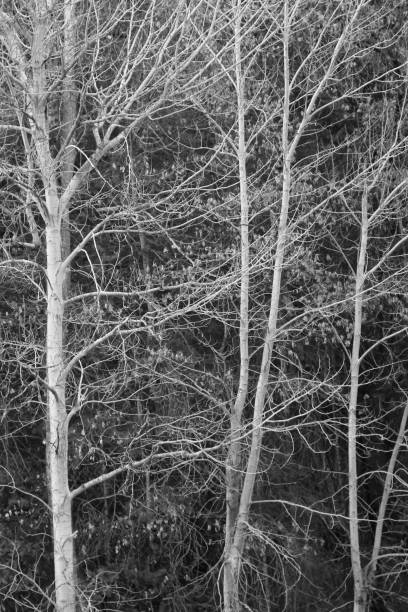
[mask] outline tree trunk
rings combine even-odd
[[[239,510],[241,485],[242,423],[242,415],[246,400],[248,387],[249,359],[248,339],[249,325],[248,309],[249,291],[249,246],[248,227],[249,219],[248,192],[246,168],[245,115],[245,81],[242,69],[241,46],[242,30],[241,26],[242,16],[242,9],[241,0],[237,0],[235,10],[234,48],[235,54],[235,83],[237,99],[238,147],[238,156],[240,187],[240,200],[241,214],[240,223],[241,245],[241,276],[240,299],[240,371],[238,391],[234,402],[231,402],[230,427],[230,438],[226,468],[226,514],[223,583],[224,611],[229,612],[234,612],[239,609],[238,578],[231,556],[236,524]]]
[[[367,593],[367,602],[366,607],[368,612],[369,608],[370,593],[375,585],[377,566],[381,548],[387,506],[392,489],[394,473],[399,452],[404,440],[408,417],[408,400],[405,404],[396,441],[395,442],[391,456],[386,474],[382,496],[377,517],[374,542],[370,561],[365,570]]]
[[[252,436],[249,456],[246,467],[244,481],[241,493],[238,513],[228,560],[233,581],[234,605],[230,610],[234,612],[238,611],[238,595],[239,579],[242,555],[246,539],[246,530],[256,477],[258,470],[262,441],[264,404],[267,390],[272,352],[276,336],[282,273],[287,236],[287,225],[290,196],[291,174],[291,162],[294,148],[289,146],[288,138],[289,130],[289,96],[290,92],[289,69],[289,26],[287,2],[285,3],[285,24],[283,41],[284,51],[284,63],[285,89],[283,111],[282,143],[283,147],[283,190],[275,259],[268,324],[264,343],[261,367],[257,385],[253,418],[252,423]]]
[[[234,540],[231,550],[230,561],[235,578],[237,590],[241,559],[246,539],[245,532],[249,516],[249,511],[252,500],[255,481],[258,470],[259,461],[262,443],[264,406],[267,389],[272,353],[276,337],[281,281],[283,264],[287,235],[287,223],[289,203],[290,183],[290,160],[285,158],[284,167],[284,176],[283,195],[275,262],[268,327],[264,343],[261,368],[258,380],[255,401],[250,452],[246,468],[244,482],[240,498],[240,503],[234,536]]]
[[[223,586],[224,606],[225,612],[236,612],[239,608],[238,578],[237,569],[232,560],[232,549],[239,508],[241,480],[241,442],[240,438],[241,430],[241,418],[236,406],[237,402],[231,407],[230,428],[231,437],[226,468],[226,517],[225,538]]]
[[[365,188],[362,199],[360,249],[356,273],[355,285],[353,342],[350,369],[351,375],[351,381],[349,403],[348,434],[349,492],[349,523],[351,560],[354,585],[354,612],[366,612],[366,587],[361,562],[361,558],[358,519],[358,482],[357,459],[357,399],[359,384],[360,349],[363,303],[363,291],[365,275],[365,264],[367,247],[368,231],[367,204],[367,191]]]
[[[76,152],[74,137],[77,109],[77,90],[73,70],[75,57],[76,25],[75,4],[73,0],[64,0],[64,30],[63,53],[63,67],[64,77],[63,81],[62,102],[61,148],[63,146],[61,168],[61,187],[64,191],[74,175]],[[67,206],[63,216],[62,225],[62,252],[63,260],[67,258],[71,251],[69,207]],[[70,267],[66,268],[63,290],[64,296],[69,295],[71,280]]]
[[[63,291],[65,272],[62,268],[62,234],[61,221],[62,215],[61,200],[58,195],[57,170],[56,163],[50,152],[49,128],[46,111],[47,97],[47,63],[50,51],[51,9],[44,0],[37,2],[34,24],[32,50],[32,87],[30,93],[32,116],[32,134],[45,193],[45,208],[47,272],[47,328],[46,351],[47,385],[47,467],[49,502],[52,513],[54,556],[56,612],[75,612],[74,552],[72,527],[71,498],[68,482],[68,427],[65,394],[64,353],[63,327],[64,323],[64,310]]]
[[[63,275],[60,270],[61,258],[61,225],[59,215],[51,215],[46,231],[48,296],[47,325],[47,354],[48,420],[47,456],[49,480],[49,494],[53,526],[55,585],[56,612],[75,612],[74,559],[71,506],[71,499],[68,482],[68,449],[67,418],[65,400],[64,355],[63,344],[63,317],[64,313],[63,294]],[[53,210],[58,209],[58,202],[52,202]]]

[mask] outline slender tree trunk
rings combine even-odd
[[[289,146],[288,138],[289,120],[289,95],[290,91],[289,76],[289,24],[287,3],[285,3],[285,24],[283,41],[284,51],[284,74],[285,84],[282,137],[283,151],[283,190],[274,268],[268,324],[264,344],[261,367],[257,385],[255,400],[250,451],[245,472],[238,511],[235,523],[234,536],[230,546],[228,560],[233,582],[233,608],[225,608],[227,612],[231,611],[238,612],[239,606],[238,589],[242,555],[246,539],[246,529],[260,457],[263,431],[262,431],[264,407],[269,375],[272,352],[276,336],[281,283],[283,265],[287,236],[287,224],[290,196],[291,174],[291,159],[293,155],[293,148]]]
[[[235,576],[237,586],[239,574],[241,558],[245,543],[245,534],[259,462],[262,443],[264,406],[268,383],[271,359],[276,335],[282,273],[287,234],[287,224],[291,175],[290,170],[290,160],[286,158],[284,164],[283,194],[275,261],[270,310],[267,331],[264,344],[261,368],[258,380],[255,401],[250,452],[245,473],[233,543],[231,550],[230,560]]]
[[[365,612],[367,593],[361,562],[358,516],[358,481],[357,458],[357,399],[359,384],[360,348],[362,321],[363,299],[363,292],[365,276],[365,264],[367,247],[368,231],[367,202],[367,191],[365,188],[362,199],[360,248],[355,281],[354,316],[353,342],[350,369],[351,373],[351,381],[349,403],[348,432],[348,450],[349,480],[348,484],[349,496],[349,521],[351,561],[354,584],[354,612]]]
[[[224,608],[226,612],[232,612],[239,609],[238,588],[238,579],[231,555],[234,535],[239,509],[241,482],[241,455],[242,415],[246,400],[248,387],[249,356],[248,345],[248,332],[249,322],[248,313],[249,279],[248,196],[246,165],[245,116],[245,82],[242,69],[241,46],[242,30],[241,26],[242,16],[242,7],[241,0],[237,0],[235,8],[235,28],[234,35],[235,57],[235,71],[237,102],[238,142],[238,158],[239,168],[241,216],[240,223],[241,245],[241,278],[240,301],[240,368],[239,385],[235,402],[231,402],[230,427],[230,442],[226,466],[226,516],[223,584]]]
[[[60,270],[62,241],[60,217],[58,213],[50,216],[49,223],[46,229],[47,263],[48,297],[47,324],[47,347],[48,421],[48,441],[47,445],[50,503],[52,512],[53,528],[55,584],[56,612],[75,612],[74,558],[71,507],[71,499],[68,482],[68,449],[67,418],[65,400],[64,360],[63,339],[63,317],[64,313],[63,294],[63,275]],[[58,209],[58,199],[54,202],[50,202],[49,209]]]
[[[71,0],[64,0],[64,31],[62,68],[64,73],[62,97],[62,107],[61,146],[63,146],[61,166],[61,187],[64,191],[74,175],[76,152],[74,137],[77,109],[77,98],[78,94],[74,77],[73,68],[75,58],[76,26],[75,1]],[[70,254],[71,250],[69,207],[67,206],[63,216],[62,225],[62,255],[64,260]],[[63,290],[65,296],[69,295],[71,280],[70,267],[66,271]]]
[[[367,600],[366,612],[369,610],[370,598],[370,592],[373,588],[375,584],[377,566],[381,548],[386,510],[392,488],[392,483],[396,464],[399,452],[404,440],[408,417],[408,400],[405,404],[396,441],[393,448],[387,471],[380,505],[377,518],[373,547],[370,561],[366,568],[365,574],[366,576]]]

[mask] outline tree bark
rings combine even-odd
[[[233,612],[239,609],[238,579],[235,568],[232,562],[232,550],[235,528],[239,510],[241,482],[242,426],[242,415],[246,400],[248,387],[249,359],[248,339],[249,325],[248,311],[249,289],[249,247],[248,226],[249,220],[248,191],[246,167],[245,116],[245,81],[242,69],[241,46],[242,30],[241,26],[242,18],[242,5],[241,0],[237,0],[235,7],[234,49],[235,53],[235,83],[237,99],[238,153],[241,216],[240,220],[241,252],[240,323],[240,370],[238,391],[234,402],[231,402],[230,427],[230,439],[226,467],[226,514],[224,560],[223,585],[224,608],[226,612]]]
[[[375,585],[377,566],[381,548],[384,526],[387,505],[392,490],[392,486],[395,468],[399,452],[404,440],[408,417],[408,400],[405,404],[396,441],[395,442],[386,474],[382,496],[376,522],[374,541],[371,557],[370,561],[365,570],[367,594],[367,610],[364,612],[368,612],[370,600],[370,593]]]
[[[355,282],[353,342],[350,367],[351,381],[349,401],[348,434],[348,453],[349,475],[348,487],[349,493],[349,522],[351,562],[354,584],[354,612],[365,612],[367,592],[361,562],[361,558],[358,519],[358,481],[357,458],[357,399],[359,384],[360,349],[363,305],[363,292],[365,276],[365,267],[368,233],[367,200],[368,195],[365,187],[362,199],[360,247]]]
[[[64,192],[74,175],[76,152],[74,134],[77,111],[77,98],[78,94],[74,77],[75,46],[76,40],[76,20],[75,7],[76,3],[72,0],[64,0],[64,33],[62,67],[64,76],[63,80],[62,101],[62,123],[60,132],[62,149],[61,154],[61,188]],[[67,204],[62,221],[62,252],[63,260],[67,258],[71,251],[69,208]],[[66,270],[63,290],[64,296],[68,296],[70,291],[71,277],[69,265]]]
[[[43,0],[37,4],[33,34],[32,59],[32,87],[30,92],[33,117],[32,134],[44,189],[46,214],[45,221],[47,269],[47,328],[46,351],[47,387],[47,467],[49,499],[52,515],[54,556],[55,604],[55,612],[75,612],[74,542],[72,529],[71,498],[68,481],[68,425],[65,395],[66,383],[64,371],[64,302],[63,289],[65,277],[65,269],[62,265],[62,207],[58,189],[56,161],[52,157],[50,149],[49,127],[46,114],[47,96],[47,62],[50,42],[51,16],[50,8]]]
[[[71,500],[68,481],[68,444],[67,417],[65,401],[64,355],[63,342],[63,318],[64,314],[63,291],[63,275],[60,270],[61,258],[61,224],[59,214],[51,215],[46,231],[48,296],[46,361],[47,367],[48,402],[48,430],[47,453],[49,480],[49,494],[53,525],[55,586],[56,612],[75,612],[74,555],[71,510]],[[49,207],[58,208],[58,198]]]

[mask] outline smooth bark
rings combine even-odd
[[[47,361],[48,409],[48,429],[47,452],[49,483],[49,498],[52,514],[54,551],[55,592],[56,612],[75,612],[74,549],[71,512],[71,500],[68,481],[68,446],[67,417],[65,401],[65,379],[63,373],[64,366],[63,327],[64,306],[63,299],[63,276],[60,271],[61,257],[61,222],[58,215],[53,215],[46,230],[48,297],[47,322],[47,344],[46,349]],[[53,205],[57,207],[57,200]]]
[[[76,125],[77,113],[77,102],[78,94],[74,76],[76,33],[77,28],[75,7],[77,3],[72,0],[64,0],[64,17],[62,66],[63,74],[63,88],[61,97],[62,107],[62,123],[60,132],[61,152],[61,188],[64,193],[74,174],[76,153],[74,134]],[[71,251],[71,242],[69,222],[69,204],[64,211],[62,222],[62,253],[63,259],[67,258]],[[69,265],[65,271],[64,288],[64,296],[68,296],[70,291],[71,277]]]
[[[348,425],[348,464],[349,516],[350,550],[352,570],[354,585],[354,612],[365,612],[367,593],[361,562],[361,556],[358,517],[358,481],[357,458],[357,398],[359,385],[360,349],[362,323],[363,299],[368,232],[367,200],[368,194],[364,188],[361,207],[361,222],[360,245],[355,281],[353,341],[350,368],[350,387]]]
[[[408,400],[405,404],[398,433],[389,462],[384,484],[383,491],[377,517],[373,547],[370,561],[365,569],[365,574],[367,593],[367,612],[369,608],[370,598],[371,593],[375,585],[378,561],[380,556],[387,507],[392,489],[393,479],[396,465],[399,452],[403,443],[407,425],[408,415]]]
[[[241,0],[237,0],[235,10],[234,44],[235,66],[235,83],[237,99],[238,151],[239,178],[240,184],[240,228],[241,250],[240,309],[240,369],[238,389],[235,401],[231,402],[230,427],[230,439],[226,467],[226,514],[224,560],[223,588],[224,608],[226,612],[232,612],[239,607],[238,590],[238,580],[235,574],[236,570],[233,563],[232,550],[235,528],[239,510],[241,481],[242,429],[242,415],[246,400],[248,388],[249,358],[248,340],[249,326],[248,306],[249,292],[249,245],[248,228],[249,218],[248,189],[246,167],[245,116],[245,79],[243,75],[241,52],[242,26],[242,5]]]
[[[68,481],[68,424],[65,395],[66,385],[64,370],[64,308],[63,291],[65,271],[62,265],[62,209],[58,191],[56,163],[51,154],[49,132],[46,109],[47,103],[47,63],[50,39],[50,10],[44,1],[37,4],[33,31],[32,56],[32,87],[30,93],[33,117],[32,126],[32,139],[35,147],[45,195],[46,219],[47,325],[46,352],[47,384],[47,466],[49,501],[52,513],[54,558],[55,612],[75,612],[74,547],[72,525],[71,502]]]

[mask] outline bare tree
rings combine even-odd
[[[28,203],[34,201],[37,210],[34,223],[30,205],[26,209],[35,245],[39,244],[36,226],[40,217],[45,232],[47,328],[45,352],[46,358],[47,420],[47,461],[50,505],[53,523],[56,611],[75,610],[74,537],[72,522],[72,500],[79,494],[136,465],[130,461],[71,490],[68,479],[70,422],[81,409],[84,400],[80,384],[75,404],[67,403],[67,384],[75,367],[98,346],[130,327],[132,333],[154,327],[158,316],[165,320],[174,316],[171,311],[151,314],[136,321],[129,316],[117,321],[73,355],[67,353],[65,312],[67,304],[84,299],[81,295],[70,296],[70,268],[75,259],[99,236],[104,235],[113,219],[138,219],[139,211],[150,204],[132,202],[125,208],[108,210],[76,244],[71,247],[69,210],[101,160],[124,143],[131,132],[135,133],[148,119],[173,113],[177,103],[191,95],[209,66],[205,56],[206,45],[213,35],[216,22],[216,10],[199,1],[193,5],[180,2],[171,8],[159,0],[149,4],[100,3],[85,5],[81,13],[77,2],[37,0],[31,7],[25,4],[4,7],[1,13],[1,41],[3,49],[3,68],[7,73],[10,93],[17,106],[16,114],[20,122],[1,129],[19,129],[27,154],[28,163],[21,184],[26,186]],[[136,287],[124,292],[107,292],[97,285],[90,298],[135,296]],[[157,453],[161,457],[184,457],[185,450]],[[85,145],[79,140],[84,129],[90,145]],[[110,41],[110,48],[101,51],[102,41]],[[144,294],[153,295],[156,289],[148,286]],[[150,461],[147,457],[135,464],[143,465]],[[197,46],[197,32],[202,38]]]
[[[378,138],[378,149],[374,152],[369,144],[366,156],[367,162],[361,173],[362,183],[360,233],[358,258],[355,275],[355,281],[353,329],[353,343],[350,358],[350,388],[348,414],[348,451],[349,473],[348,477],[349,503],[350,552],[354,583],[354,612],[365,612],[370,609],[384,532],[387,505],[392,491],[392,484],[398,456],[406,429],[407,413],[406,402],[403,412],[398,432],[392,443],[393,447],[385,475],[378,509],[374,521],[375,526],[373,543],[368,562],[365,561],[365,555],[361,549],[359,502],[361,498],[359,493],[361,476],[358,469],[358,455],[359,425],[357,412],[358,398],[362,375],[361,371],[373,350],[406,332],[406,326],[399,327],[381,336],[365,350],[361,350],[364,310],[371,296],[372,287],[379,294],[384,283],[390,283],[390,272],[384,270],[391,257],[402,250],[408,236],[402,231],[394,240],[391,248],[387,245],[379,260],[374,263],[370,250],[380,218],[392,217],[401,206],[400,202],[404,197],[408,183],[406,178],[398,171],[388,183],[386,188],[377,189],[384,173],[390,172],[390,166],[397,157],[405,155],[407,142],[402,126],[406,95],[404,94],[402,107],[398,112],[389,114],[389,109],[384,111],[380,121],[369,121],[368,128],[371,138]],[[405,273],[405,263],[404,258],[399,257],[397,266],[392,275],[400,275]],[[379,201],[376,206],[369,200],[374,200],[379,191]],[[377,274],[380,269],[384,272],[379,278]]]
[[[235,525],[238,517],[240,484],[241,478],[240,472],[242,457],[242,417],[246,402],[248,390],[249,362],[249,349],[248,345],[249,319],[248,305],[249,297],[249,214],[248,191],[246,165],[245,118],[246,107],[245,94],[245,81],[242,64],[243,6],[240,0],[235,3],[234,46],[235,74],[235,82],[237,105],[237,131],[238,135],[237,152],[239,171],[239,175],[241,218],[240,222],[241,232],[241,278],[240,301],[240,361],[239,386],[235,401],[231,403],[231,437],[229,447],[226,470],[226,515],[225,538],[225,558],[223,583],[224,595],[224,606],[226,610],[232,609],[236,594],[234,567],[230,558],[234,539]]]
[[[345,66],[372,48],[371,42],[362,50],[349,45],[366,27],[371,14],[369,4],[365,1],[335,7],[317,15],[322,21],[315,39],[303,58],[294,56],[294,40],[309,16],[307,7],[300,2],[291,5],[287,2],[268,6],[263,17],[272,16],[270,30],[265,29],[263,40],[279,36],[282,48],[282,82],[281,95],[282,131],[280,144],[282,168],[282,195],[279,220],[273,251],[273,277],[267,327],[262,352],[262,360],[258,374],[250,433],[250,453],[242,464],[243,482],[237,496],[237,487],[241,485],[237,469],[242,459],[241,443],[242,435],[242,409],[248,393],[248,291],[251,263],[248,258],[247,207],[252,198],[247,186],[246,168],[241,159],[248,159],[250,137],[245,143],[245,116],[254,101],[246,98],[245,66],[242,51],[242,41],[252,34],[248,24],[257,22],[252,8],[241,2],[235,5],[235,85],[237,96],[237,120],[239,139],[236,151],[240,172],[241,218],[241,341],[241,370],[239,387],[231,414],[231,444],[227,474],[227,515],[224,586],[224,606],[227,611],[240,609],[240,575],[249,526],[249,517],[262,447],[263,432],[270,427],[265,411],[271,363],[276,349],[276,341],[281,332],[279,322],[282,277],[288,245],[297,222],[295,212],[288,222],[293,188],[299,178],[299,167],[295,162],[305,144],[313,138],[317,118],[333,105],[357,95],[364,84],[351,84],[348,88],[344,70]],[[366,194],[363,201],[360,257],[356,276],[355,319],[356,330],[351,361],[351,389],[349,419],[349,481],[351,556],[356,591],[360,599],[364,590],[358,541],[357,492],[357,479],[355,449],[359,330],[361,324],[362,292],[367,235]],[[344,80],[345,91],[326,102],[330,84],[337,79]],[[297,104],[304,108],[297,124],[293,125]],[[347,184],[339,187],[334,198],[351,187]],[[270,115],[260,129],[261,133],[272,119]],[[322,210],[326,204],[323,200],[316,208]],[[251,49],[253,54],[260,50]]]
[[[0,36],[5,87],[11,101],[8,123],[1,125],[2,132],[15,134],[25,163],[5,162],[0,170],[12,186],[8,197],[22,205],[26,219],[23,234],[2,244],[5,254],[0,266],[10,272],[40,270],[31,280],[46,306],[45,377],[38,377],[40,357],[31,368],[40,383],[39,401],[46,409],[49,506],[53,522],[56,610],[74,611],[77,596],[72,501],[101,486],[106,501],[110,482],[143,472],[146,508],[151,511],[153,480],[175,465],[179,470],[204,458],[219,464],[226,448],[225,485],[226,508],[223,565],[224,610],[236,612],[244,605],[243,569],[252,537],[263,542],[257,569],[265,573],[267,610],[273,596],[267,561],[266,544],[290,560],[291,568],[300,573],[296,546],[285,551],[251,518],[262,468],[265,434],[303,436],[303,427],[343,428],[343,422],[333,419],[329,425],[319,413],[321,397],[342,402],[347,395],[349,471],[348,478],[349,523],[355,612],[366,611],[376,581],[389,500],[407,418],[405,409],[388,465],[375,525],[374,543],[368,561],[360,539],[358,444],[358,411],[362,363],[373,350],[404,330],[387,332],[366,349],[361,349],[364,312],[370,290],[384,289],[392,277],[386,267],[405,241],[404,228],[382,258],[369,244],[375,224],[393,211],[406,186],[406,178],[392,176],[389,165],[406,150],[400,124],[377,158],[339,171],[335,160],[361,145],[357,135],[336,129],[335,109],[347,114],[347,106],[365,95],[375,77],[358,78],[348,70],[378,48],[378,40],[370,36],[388,10],[375,12],[371,0],[346,1],[327,6],[308,0],[259,3],[236,0],[232,3],[188,2],[75,2],[71,0],[39,0],[5,5],[0,13]],[[284,276],[301,265],[307,245],[327,234],[310,237],[313,219],[326,216],[332,203],[343,203],[359,232],[358,262],[350,264],[354,288],[321,304],[295,308]],[[352,351],[339,339],[351,366],[346,373],[350,394],[327,365],[308,372],[294,353],[298,336],[307,337],[306,324],[319,316],[335,330],[334,312],[354,306]],[[224,328],[225,338],[236,322],[228,307],[239,310],[239,378],[235,389],[222,350],[205,337],[201,345],[224,364],[223,376],[217,376],[167,348],[166,335],[181,338],[193,321],[215,320]],[[202,264],[193,252],[210,223],[240,234],[239,250]],[[203,117],[219,136],[200,157],[199,146],[184,146],[191,154],[188,163],[182,159],[180,134]],[[117,447],[104,448],[106,437],[92,438],[92,423],[102,406],[107,413],[126,403],[137,406],[133,411],[118,410],[114,424]],[[116,282],[121,260],[120,245],[125,242],[133,260],[140,255],[141,267]],[[311,174],[326,185],[310,205],[307,187]],[[171,420],[148,413],[146,394],[151,404],[166,404]],[[183,408],[198,396],[204,407],[192,420]],[[13,258],[10,247],[18,243],[29,248],[33,258]],[[268,140],[268,160],[258,167],[257,147]],[[390,190],[381,192],[375,212],[369,213],[383,175]],[[169,164],[154,160],[158,141],[169,155]],[[263,215],[270,220],[263,236],[255,233],[257,219]],[[199,183],[212,164],[222,179]],[[69,476],[73,455],[77,460],[80,477]],[[399,68],[386,69],[380,78],[394,78]],[[292,413],[296,405],[304,405],[307,416]],[[323,131],[332,141],[319,149]],[[97,463],[86,472],[84,456]],[[251,306],[251,291],[256,281],[259,288]],[[210,246],[203,244],[199,254],[204,260]],[[290,507],[290,500],[264,500]],[[29,361],[27,346],[21,353],[21,361]],[[180,117],[176,138],[170,129]],[[224,419],[228,419],[229,436],[225,439]],[[271,285],[265,300],[265,276]],[[71,272],[81,279],[71,283]]]

